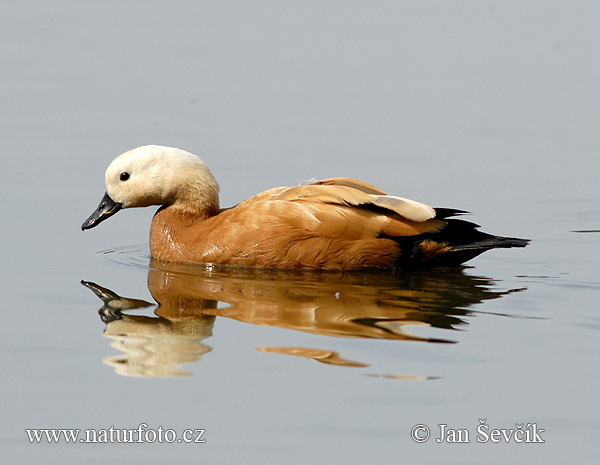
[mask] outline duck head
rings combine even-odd
[[[204,162],[194,155],[181,149],[152,145],[135,148],[120,155],[110,164],[105,173],[106,192],[98,207],[82,225],[82,230],[91,229],[123,208],[144,207],[153,205],[164,206],[171,206],[185,213],[195,215],[210,214],[219,209],[218,185],[214,177]]]

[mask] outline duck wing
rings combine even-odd
[[[394,213],[408,220],[416,222],[423,222],[436,217],[436,210],[431,206],[402,197],[387,195],[376,187],[363,181],[349,178],[329,178],[324,180],[285,189],[279,195],[280,200],[309,202],[345,206],[355,206],[369,209],[374,212],[379,209]]]

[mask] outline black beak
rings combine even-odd
[[[119,211],[122,207],[121,203],[116,203],[106,192],[105,194],[96,210],[92,213],[82,225],[81,228],[83,230],[90,229],[96,226],[100,223]]]

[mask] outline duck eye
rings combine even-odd
[[[128,172],[124,172],[120,174],[120,180],[122,181],[126,181],[130,178],[130,174]]]

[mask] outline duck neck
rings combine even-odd
[[[208,218],[217,214],[219,210],[218,205],[206,205],[196,208],[191,208],[183,204],[175,203],[162,205],[155,213],[153,220],[164,221],[174,224],[179,224],[188,226],[203,221]]]
[[[182,208],[175,204],[161,206],[155,214],[152,220],[149,239],[151,255],[156,259],[168,261],[183,261],[187,254],[186,250],[188,246],[189,241],[197,234],[198,224],[203,222],[208,218],[218,213],[217,207],[206,208],[202,210],[191,210],[188,208]]]

